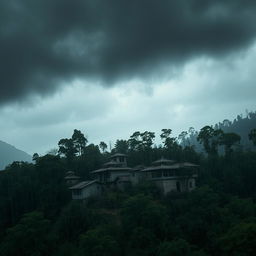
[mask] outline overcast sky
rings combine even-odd
[[[78,129],[87,135],[89,142],[96,143],[102,141],[114,143],[116,139],[127,139],[135,131],[153,131],[159,134],[162,128],[171,128],[176,135],[192,126],[199,129],[208,124],[214,124],[227,118],[232,120],[247,109],[255,111],[256,82],[256,1],[252,0],[139,0],[36,0],[1,0],[0,5],[0,118],[1,139],[31,154],[35,152],[42,154],[55,147],[61,138],[71,137],[74,129]]]

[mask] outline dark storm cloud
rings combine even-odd
[[[167,63],[182,63],[191,58],[205,54],[212,56],[220,56],[248,46],[255,39],[256,9],[256,1],[244,0],[228,0],[224,1],[208,0],[164,0],[160,1],[146,0],[86,0],[21,0],[1,0],[0,5],[0,66],[1,72],[0,103],[4,103],[22,98],[27,95],[33,93],[45,94],[53,91],[63,82],[68,82],[75,78],[100,78],[110,84],[114,81],[135,76],[145,76]]]

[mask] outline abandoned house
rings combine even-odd
[[[197,171],[198,165],[186,162],[180,163],[175,163],[175,161],[162,158],[162,159],[156,161],[151,164],[153,165],[140,171],[144,174],[144,180],[149,180],[155,183],[158,188],[165,194],[169,192],[175,191],[180,192],[188,192],[194,189],[196,186]]]
[[[125,187],[135,185],[142,181],[148,180],[152,182],[165,194],[172,192],[188,192],[192,190],[196,187],[196,183],[198,168],[199,166],[195,164],[187,162],[176,162],[176,161],[163,158],[153,162],[150,167],[138,166],[133,168],[127,167],[127,155],[118,153],[111,156],[108,162],[103,165],[102,168],[95,170],[91,172],[94,180],[79,182],[79,177],[75,176],[73,172],[68,172],[65,178],[72,192],[72,199],[85,199],[91,196],[99,196],[104,190],[113,188],[124,189]]]
[[[110,157],[110,161],[104,164],[102,168],[91,172],[91,173],[95,179],[102,183],[111,187],[111,185],[115,186],[118,188],[122,189],[126,184],[130,184],[130,174],[132,170],[132,168],[127,167],[127,163],[126,156],[125,154],[121,154],[117,153],[119,154],[115,154]]]

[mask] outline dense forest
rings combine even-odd
[[[35,153],[33,157],[34,163],[14,162],[0,173],[0,256],[55,256],[110,255],[154,255],[161,256],[174,255],[191,256],[222,255],[256,255],[256,125],[251,125],[256,119],[256,114],[252,113],[244,118],[240,117],[233,122],[211,126],[205,126],[198,132],[192,128],[187,132],[181,133],[177,138],[173,137],[171,129],[162,129],[161,137],[162,145],[154,145],[155,133],[150,131],[134,132],[128,140],[123,139],[117,140],[113,148],[108,150],[107,144],[102,141],[99,145],[89,144],[86,136],[80,131],[75,129],[71,137],[60,139],[58,148],[41,157]],[[171,159],[196,163],[200,166],[196,189],[190,193],[180,193],[174,192],[164,195],[152,183],[144,182],[123,191],[109,190],[101,197],[89,199],[85,202],[71,201],[71,194],[64,180],[65,172],[71,169],[84,179],[90,179],[90,172],[103,164],[113,152],[127,153],[129,166],[148,165],[162,156]],[[203,152],[195,151],[194,140],[201,145]]]
[[[213,126],[215,130],[221,129],[222,130],[229,133],[233,132],[239,135],[241,138],[239,145],[239,147],[241,147],[246,150],[255,150],[255,149],[248,136],[248,134],[251,130],[252,128],[256,127],[256,112],[250,111],[252,112],[246,111],[245,114],[241,114],[236,117],[233,121],[226,119],[214,125]],[[196,150],[199,151],[203,152],[204,148],[200,144],[197,139],[197,138],[199,131],[196,131],[193,127],[189,127],[188,131],[183,131],[178,137],[183,145],[194,145]],[[220,150],[220,154],[222,152],[221,148]]]

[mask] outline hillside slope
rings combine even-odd
[[[18,149],[11,145],[2,141],[0,141],[0,170],[4,169],[5,167],[6,166],[14,161],[25,161],[30,162],[32,161],[32,157],[30,155],[23,151]]]

